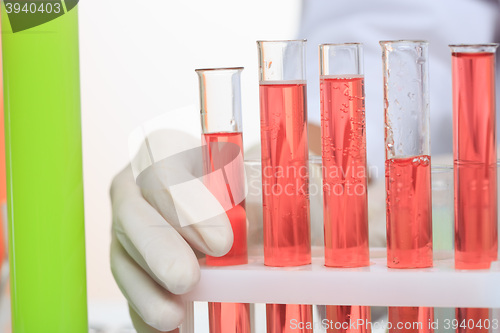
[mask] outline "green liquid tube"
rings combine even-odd
[[[29,29],[13,33],[6,11],[6,3],[2,0],[2,41],[4,88],[9,240],[11,279],[12,325],[13,333],[88,333],[86,283],[81,131],[78,33],[78,11],[77,7],[48,22]]]

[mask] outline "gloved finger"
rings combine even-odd
[[[146,324],[160,331],[168,331],[173,330],[180,325],[184,317],[185,310],[182,301],[180,297],[172,294],[159,285],[136,263],[129,256],[114,236],[111,243],[111,252],[110,259],[111,269],[115,279],[121,291],[128,301],[129,304]]]
[[[113,232],[130,256],[152,277],[162,286],[175,294],[182,294],[192,289],[199,279],[200,275],[198,263],[196,256],[191,248],[173,227],[169,225],[157,211],[147,202],[143,199],[135,185],[128,189],[126,184],[120,183],[120,179],[116,179],[112,187],[113,209]],[[128,195],[122,195],[125,190]]]
[[[201,146],[201,140],[185,133],[170,129],[158,130],[151,133],[145,128],[144,133],[148,132],[137,154],[131,161],[131,166],[134,176],[134,183],[138,185],[144,198],[173,226],[177,228],[178,232],[195,248],[204,253],[215,256],[219,256],[228,252],[232,245],[233,236],[231,227],[225,212],[233,207],[228,207],[228,201],[217,195],[218,200],[203,184],[207,177],[203,171],[204,157],[209,153],[211,157],[216,157],[211,164],[215,169],[210,174],[210,180],[215,175],[215,183],[223,185],[227,181],[236,185],[231,189],[234,205],[244,200],[244,177],[233,170],[242,169],[243,163],[242,151],[238,145],[229,143],[213,143],[207,152],[207,146]],[[233,175],[243,180],[242,182],[231,179]],[[155,124],[152,128],[160,128]],[[225,190],[224,185],[220,190]]]
[[[171,164],[172,160],[163,160],[152,165],[142,172],[137,180],[142,195],[163,217],[167,221],[194,247],[203,253],[215,256],[220,256],[226,254],[232,246],[233,236],[231,225],[226,214],[226,210],[204,184],[202,180],[194,177],[188,167],[184,165],[185,161]]]
[[[165,331],[160,331],[146,324],[142,319],[134,310],[130,305],[129,307],[129,311],[134,327],[138,333],[162,333]],[[174,329],[176,330],[169,331],[168,333],[179,333],[179,329]]]

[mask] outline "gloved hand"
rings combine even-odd
[[[182,322],[184,315],[184,306],[180,295],[190,291],[199,280],[200,273],[195,250],[214,256],[221,256],[228,252],[232,246],[233,238],[231,226],[223,208],[198,178],[201,173],[200,140],[180,132],[164,131],[150,135],[133,162],[117,175],[112,182],[110,193],[112,203],[113,219],[111,253],[111,267],[115,280],[128,301],[132,320],[139,333],[174,330]]]
[[[189,182],[201,174],[202,163],[199,148],[200,140],[180,132],[164,131],[149,136],[148,140],[130,165],[114,178],[111,188],[111,196],[113,208],[113,238],[111,248],[111,265],[115,279],[129,303],[132,321],[139,333],[173,329],[179,325],[184,315],[184,308],[179,295],[191,290],[199,278],[199,269],[195,251],[215,256],[226,254],[231,247],[233,237],[231,227],[223,208],[200,182]],[[249,254],[262,255],[262,209],[260,175],[260,160],[246,164],[249,191],[246,200],[247,217],[249,221]],[[323,246],[323,230],[321,184],[321,164],[312,162],[310,172],[310,182],[315,194],[311,196],[311,229],[312,245]],[[382,214],[376,214],[370,206],[370,246],[383,246],[385,242],[385,222]],[[373,218],[378,215],[383,223],[373,225]],[[175,184],[183,184],[183,192],[176,188]],[[260,155],[258,146],[253,155]],[[247,157],[252,155],[251,149]]]

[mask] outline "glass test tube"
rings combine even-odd
[[[483,45],[450,45],[452,53],[453,101],[453,128],[455,195],[455,269],[488,269],[492,261],[497,260],[498,243],[497,234],[497,163],[495,88],[495,54],[498,44],[487,44]],[[456,318],[459,323],[472,321],[475,325],[462,325],[456,332],[472,332],[481,331],[477,323],[489,320],[489,310],[474,308],[456,308]]]
[[[335,267],[357,267],[369,265],[366,159],[366,135],[362,44],[320,44],[320,71],[322,149],[323,171],[325,248],[325,265]]]
[[[497,178],[495,94],[495,52],[498,44],[487,44],[485,45],[450,45],[452,53],[453,99],[453,134],[454,156],[455,186],[455,268],[460,269],[485,269],[490,267],[491,261],[497,260],[498,241],[497,236]]]
[[[428,43],[424,41],[381,41],[383,64],[385,116],[385,132],[386,164],[385,168],[386,188],[387,252],[387,264],[389,268],[421,268],[433,266],[432,237],[431,176],[429,100],[428,89]],[[398,322],[421,322],[423,330],[418,332],[429,332],[433,330],[428,326],[428,320],[432,319],[433,309],[424,307],[389,307],[389,319]]]
[[[367,193],[366,133],[363,64],[363,49],[361,44],[355,43],[346,44],[324,44],[319,46],[320,69],[321,119],[322,145],[324,214],[325,265],[332,267],[359,267],[369,265]],[[350,332],[370,332],[370,328],[365,325],[359,325],[353,330],[351,323],[368,322],[370,317],[370,306],[326,306],[327,317],[330,321],[346,323]],[[327,332],[347,332],[347,328],[340,330],[332,328]]]
[[[432,266],[432,225],[431,192],[430,140],[428,82],[427,41],[382,41],[381,44],[383,52],[385,119],[387,230],[387,265],[391,268],[419,268]]]
[[[311,263],[311,248],[310,225],[308,165],[307,110],[305,67],[305,40],[293,40],[289,41],[258,41],[260,93],[262,174],[263,215],[264,231],[264,261],[266,266],[299,266]],[[306,305],[267,304],[267,333],[281,333],[290,331],[289,322],[284,322],[287,317],[306,323],[312,321],[312,306]],[[298,332],[308,332],[311,330],[305,329]]]
[[[245,177],[243,161],[243,149],[240,76],[243,68],[202,69],[196,69],[199,80],[200,102],[202,131],[204,183],[221,204],[225,210],[232,227],[234,237],[232,246],[229,252],[221,257],[206,256],[206,264],[212,266],[222,266],[248,264],[246,214],[244,197]],[[231,333],[235,332],[250,333],[250,319],[249,304],[237,303],[218,303],[210,302],[209,307],[209,324],[211,333]],[[219,177],[210,177],[222,173],[223,180]]]
[[[389,307],[388,316],[388,321],[390,324],[389,333],[432,333],[434,330],[431,325],[434,321],[434,309],[431,307]]]
[[[369,306],[332,306],[328,305],[326,308],[326,317],[329,324],[327,329],[327,333],[371,333],[371,311]]]
[[[78,31],[78,6],[71,8],[68,4],[66,13],[40,25],[14,33],[3,3],[2,8],[2,45],[3,63],[6,161],[7,171],[10,270],[11,282],[12,324],[13,332],[88,333],[85,256],[84,204],[83,190]]]
[[[455,313],[455,317],[457,325],[456,333],[489,333],[492,325],[492,321],[489,320],[489,308],[456,308]]]

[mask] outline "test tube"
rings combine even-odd
[[[432,237],[430,133],[428,83],[428,43],[424,41],[381,41],[383,64],[385,120],[386,165],[385,169],[386,187],[387,256],[387,264],[389,268],[421,268],[433,266]],[[428,321],[432,319],[433,308],[423,307],[389,307],[389,318],[399,322],[422,322],[423,332],[431,332]]]
[[[14,20],[14,11],[7,15],[5,2],[2,6],[2,44],[4,89],[5,133],[9,237],[10,275],[13,332],[88,333],[85,256],[85,242],[80,99],[78,29],[78,5],[73,0],[71,7],[68,1],[64,14],[60,14],[49,21],[23,31],[16,31],[14,22],[26,24],[34,14],[25,14],[24,21]],[[45,19],[53,14],[45,13]]]
[[[389,307],[388,316],[388,322],[390,323],[388,333],[431,333],[434,331],[432,324],[434,321],[434,312],[432,307]]]
[[[290,40],[288,41],[258,41],[260,97],[261,139],[262,183],[264,238],[264,263],[268,266],[299,266],[311,263],[311,248],[309,198],[306,82],[305,73],[305,40]],[[294,319],[306,324],[312,317],[312,305],[267,304],[267,333],[279,333],[291,331],[290,324],[283,319]],[[304,330],[293,330],[293,332],[312,332],[305,327]]]
[[[363,46],[357,43],[325,44],[319,46],[322,144],[324,214],[325,265],[331,267],[360,267],[369,265],[368,223],[367,204],[367,180],[366,137],[363,62]],[[329,332],[370,332],[369,326],[356,324],[361,322],[368,323],[370,316],[370,308],[366,306],[330,306],[326,307],[327,317],[330,321],[346,323],[347,329],[329,329]]]
[[[328,321],[327,333],[367,333],[371,332],[371,312],[369,306],[326,306],[326,317]]]
[[[450,45],[452,53],[453,99],[453,130],[455,191],[455,268],[460,269],[488,269],[491,262],[497,260],[498,241],[497,236],[497,177],[495,95],[495,52],[498,44],[487,44],[483,45]]]
[[[494,322],[489,320],[489,308],[458,308],[455,310],[456,328],[456,333],[489,333],[492,325],[491,323]]]
[[[452,53],[453,120],[454,169],[455,187],[455,269],[488,269],[492,261],[496,261],[498,248],[497,227],[497,161],[495,93],[495,54],[498,44],[485,44],[481,45],[450,45]],[[470,332],[481,331],[477,324],[489,320],[489,309],[456,308],[456,318],[459,323],[475,323],[471,325],[461,325],[456,332]]]
[[[246,214],[244,197],[245,179],[243,159],[243,147],[240,78],[242,67],[235,68],[197,69],[199,81],[200,104],[202,131],[204,183],[225,209],[233,231],[233,244],[229,252],[221,257],[206,256],[206,264],[210,266],[224,266],[248,264]],[[235,332],[250,333],[250,318],[249,303],[219,303],[209,302],[209,325],[211,333],[231,333]],[[216,176],[221,173],[223,178]]]
[[[432,266],[432,232],[430,142],[427,51],[428,43],[424,41],[382,41],[384,86],[386,167],[387,261],[388,268],[419,268]]]

